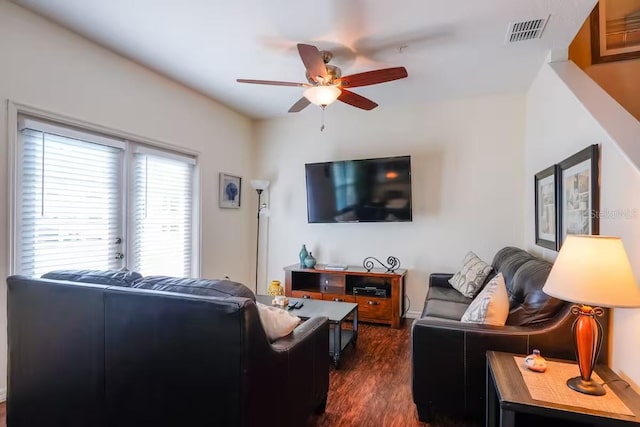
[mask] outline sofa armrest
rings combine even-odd
[[[414,328],[430,328],[446,330],[449,329],[457,331],[462,331],[468,334],[480,333],[485,334],[506,335],[529,334],[533,332],[532,327],[506,325],[502,326],[485,325],[481,324],[462,322],[458,320],[453,320],[434,317],[426,317],[421,319],[417,319],[414,323]]]
[[[501,351],[525,355],[531,353],[534,348],[539,348],[544,356],[568,359],[573,359],[573,349],[571,327],[573,317],[567,308],[552,321],[542,325],[522,326],[492,326],[428,317],[414,321],[412,329],[412,386],[414,401],[422,414],[430,414],[435,412],[450,413],[482,414],[484,406],[484,394],[478,391],[484,390],[485,378],[485,355],[488,350]],[[422,415],[421,419],[429,416]]]
[[[459,321],[426,317],[415,321],[412,328],[412,388],[414,401],[418,407],[422,419],[429,419],[434,413],[453,414],[475,414],[483,409],[483,396],[471,396],[468,390],[483,390],[485,354],[487,349],[526,354],[528,343],[528,335],[526,328],[509,326],[501,327],[464,323]]]
[[[315,339],[315,334],[319,333],[322,334],[322,331],[326,329],[327,342],[328,340],[328,317],[316,317],[307,320],[297,327],[296,327],[292,333],[273,342],[271,346],[274,351],[282,353],[292,351],[298,345],[307,341]]]
[[[325,408],[329,385],[329,322],[327,317],[315,317],[307,320],[300,325],[290,334],[277,340],[271,344],[271,354],[276,363],[270,365],[270,369],[279,365],[281,379],[277,380],[278,388],[270,391],[288,404],[287,421],[283,420],[283,425],[301,425],[308,414],[319,408]]]
[[[453,274],[447,273],[432,273],[429,277],[429,287],[435,287],[452,288],[448,281],[449,279],[453,277]]]
[[[419,354],[432,348],[441,340],[445,340],[452,348],[443,349],[444,354],[451,349],[454,353],[461,352],[467,365],[476,358],[478,363],[483,364],[486,351],[491,350],[525,354],[531,353],[534,348],[539,348],[543,354],[552,357],[570,359],[574,358],[574,348],[572,339],[571,326],[574,318],[567,312],[563,312],[552,321],[542,325],[522,326],[507,325],[503,326],[497,326],[468,323],[452,320],[426,317],[415,321],[412,330],[414,349]],[[418,342],[422,344],[415,345]]]

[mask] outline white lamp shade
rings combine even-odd
[[[341,95],[341,91],[338,87],[334,86],[314,86],[305,90],[303,94],[305,98],[306,98],[312,103],[319,106],[324,106],[328,105],[332,103]]]
[[[561,249],[543,288],[544,293],[563,300],[586,305],[605,307],[640,307],[640,293],[621,239],[616,237],[598,236],[568,235]]]
[[[250,181],[252,188],[256,190],[265,190],[269,187],[270,181],[266,180],[255,179]]]

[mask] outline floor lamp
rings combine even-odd
[[[260,219],[261,215],[268,215],[268,211],[267,204],[261,202],[261,196],[263,191],[267,189],[270,183],[268,180],[251,180],[251,185],[256,191],[258,195],[257,221],[256,244],[255,274],[255,289],[257,294],[258,280],[259,249],[260,233]]]

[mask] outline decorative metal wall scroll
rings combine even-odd
[[[373,269],[375,265],[374,260],[378,263],[384,268],[385,268],[387,272],[393,272],[400,267],[400,260],[392,255],[387,258],[387,264],[385,264],[381,261],[374,257],[366,257],[363,262],[363,266],[369,273]]]

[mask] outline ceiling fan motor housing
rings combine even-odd
[[[322,84],[329,85],[334,84],[334,81],[342,76],[341,68],[327,63],[334,57],[332,53],[328,51],[319,51],[323,61],[325,64],[329,78]],[[316,85],[316,81],[310,75],[306,70],[305,75],[310,84]]]

